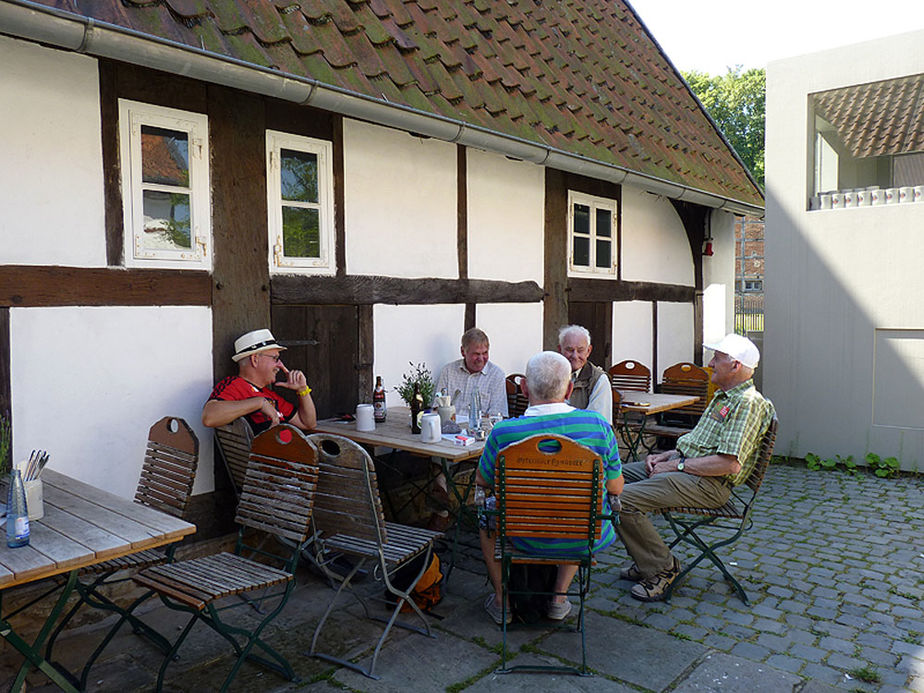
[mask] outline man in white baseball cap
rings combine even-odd
[[[657,601],[663,599],[667,589],[680,573],[681,567],[648,518],[648,514],[672,507],[719,507],[725,504],[733,487],[744,483],[756,462],[760,441],[775,414],[773,405],[756,390],[751,379],[760,359],[759,349],[748,339],[736,334],[727,334],[720,342],[704,345],[715,352],[709,364],[717,390],[693,430],[677,439],[676,449],[650,455],[644,461],[623,465],[625,486],[621,496],[622,508],[617,531],[634,563],[621,570],[620,577],[637,583],[631,588],[631,596],[641,601]]]
[[[277,342],[269,329],[259,329],[244,334],[235,341],[233,359],[238,365],[239,375],[226,377],[216,385],[203,409],[202,421],[205,426],[216,427],[226,424],[242,416],[247,418],[256,434],[281,422],[289,423],[305,430],[312,430],[316,424],[316,410],[304,372],[286,368],[280,354],[286,348]],[[275,386],[295,391],[298,397],[297,408],[270,387]],[[281,371],[286,379],[276,383],[276,376]]]

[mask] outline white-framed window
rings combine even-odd
[[[332,142],[275,131],[266,131],[269,250],[270,272],[302,272],[316,274],[331,274],[335,273],[332,147]]]
[[[576,273],[585,273],[615,275],[617,266],[616,217],[616,200],[597,197],[569,190],[568,207],[569,271]]]
[[[207,115],[119,99],[120,147],[126,266],[199,269],[209,269],[211,265],[211,214]]]

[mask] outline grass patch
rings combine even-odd
[[[915,631],[910,631],[901,637],[901,640],[910,644],[916,645],[919,644],[922,638],[922,633]]]
[[[501,655],[503,650],[503,641],[490,646],[482,636],[473,636],[472,642],[481,647],[497,655]]]
[[[669,634],[677,639],[681,640],[692,641],[692,638],[688,635],[684,633],[676,632],[671,631]]]
[[[866,683],[881,683],[881,676],[876,670],[867,666],[852,669],[848,671],[848,674],[857,679]]]

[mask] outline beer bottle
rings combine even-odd
[[[386,415],[387,411],[386,404],[385,392],[382,381],[382,376],[377,376],[372,399],[374,417],[375,423],[381,423],[386,421]]]

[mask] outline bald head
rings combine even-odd
[[[568,394],[568,389],[571,382],[571,366],[567,358],[556,352],[546,351],[536,354],[528,360],[525,376],[530,404],[535,404],[555,402],[563,402]]]

